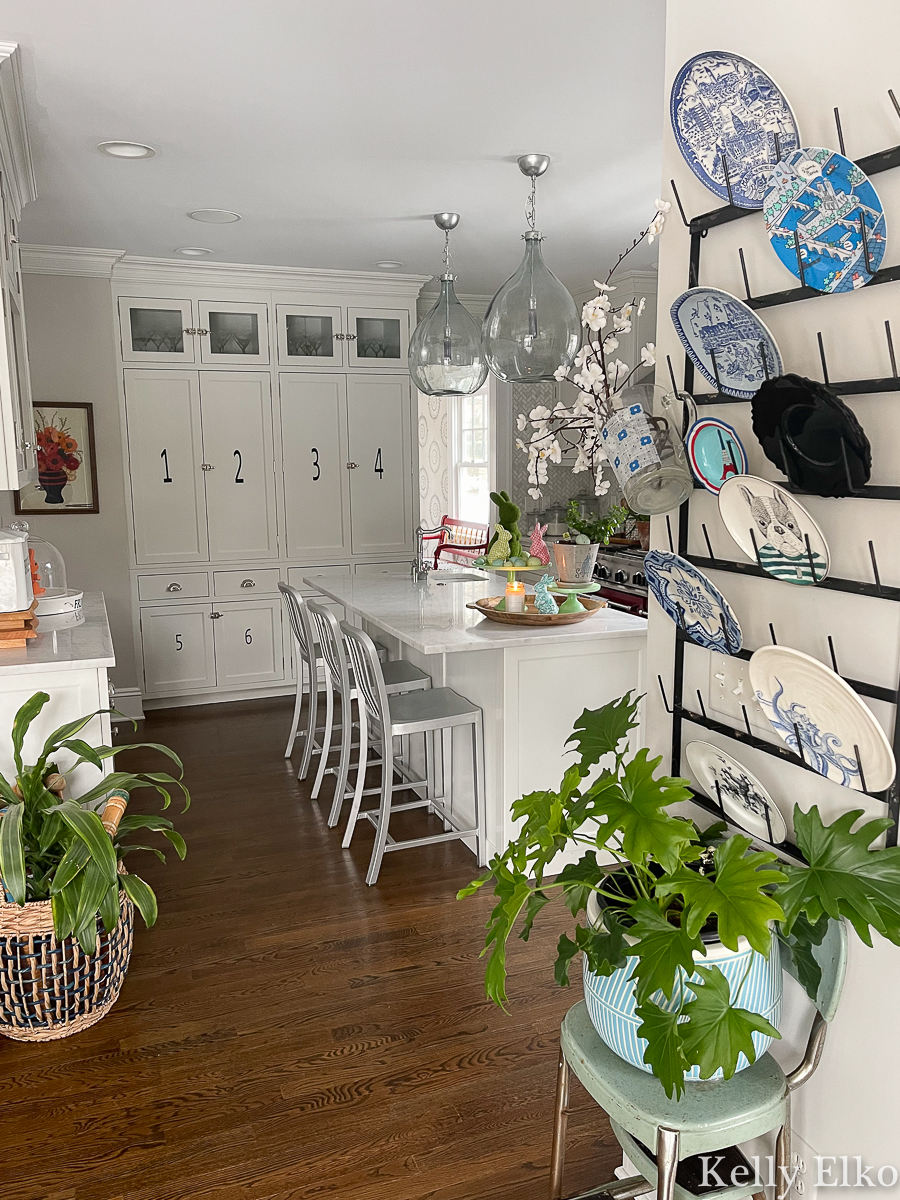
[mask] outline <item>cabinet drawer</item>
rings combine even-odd
[[[138,594],[141,601],[172,599],[205,598],[209,596],[209,586],[208,575],[204,572],[143,575],[138,577]]]
[[[337,576],[350,577],[351,571],[349,564],[302,567],[292,567],[288,569],[288,583],[303,594],[316,596],[317,592],[314,587],[304,582],[305,578],[310,578],[330,576]]]
[[[213,571],[213,588],[215,597],[238,597],[245,598],[251,595],[277,593],[280,575],[277,567],[269,569],[257,569],[242,571]]]
[[[356,575],[378,575],[382,574],[393,575],[411,575],[411,560],[377,563],[356,563],[354,570]]]

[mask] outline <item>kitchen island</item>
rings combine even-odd
[[[407,659],[430,675],[435,687],[448,686],[479,705],[484,713],[488,852],[492,854],[506,845],[515,832],[510,813],[512,803],[524,793],[557,786],[570,759],[564,745],[583,708],[595,708],[629,690],[644,691],[647,620],[614,610],[602,610],[581,623],[557,627],[510,627],[488,620],[466,606],[478,599],[502,593],[506,576],[477,572],[437,571],[418,584],[403,576],[315,576],[305,582],[347,609],[347,615],[390,646],[391,656]],[[453,812],[475,823],[468,749],[461,738],[454,752]],[[634,745],[640,744],[641,729],[633,731]]]

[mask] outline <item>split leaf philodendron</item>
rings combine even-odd
[[[647,748],[629,754],[627,735],[636,728],[638,699],[630,693],[598,709],[583,711],[569,740],[579,757],[566,771],[559,790],[530,793],[513,804],[512,816],[521,823],[517,837],[490,862],[487,873],[459,892],[460,899],[491,883],[497,902],[487,923],[485,992],[500,1006],[506,1007],[506,945],[516,927],[523,939],[554,896],[560,896],[577,922],[572,936],[561,934],[554,971],[557,983],[567,986],[571,960],[581,951],[595,974],[608,977],[633,960],[639,1036],[647,1041],[644,1059],[670,1096],[683,1094],[685,1072],[695,1066],[704,1080],[720,1071],[731,1079],[742,1053],[751,1064],[757,1055],[750,1035],[781,1036],[766,1018],[741,1006],[741,986],[733,988],[717,965],[703,965],[712,932],[727,949],[737,952],[740,939],[768,958],[774,932],[811,997],[815,997],[821,974],[811,948],[821,943],[829,920],[846,918],[869,946],[872,929],[900,946],[900,848],[870,849],[891,823],[889,818],[870,820],[852,833],[864,810],[852,810],[826,827],[815,805],[807,813],[794,806],[795,840],[808,863],[780,863],[773,851],[753,849],[750,837],[727,833],[723,822],[704,830],[669,809],[692,798],[688,780],[658,773],[661,758],[650,758]],[[551,878],[545,873],[557,853],[572,845],[584,849],[580,859]],[[601,919],[591,923],[584,914],[592,894],[600,901]],[[597,861],[603,851],[611,861]]]

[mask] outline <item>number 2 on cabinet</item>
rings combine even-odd
[[[237,460],[237,467],[234,482],[236,484],[242,484],[245,482],[241,474],[242,468],[242,459],[241,452],[238,450],[233,451],[233,455]]]

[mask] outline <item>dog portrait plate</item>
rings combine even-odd
[[[732,476],[744,474],[747,469],[747,457],[743,446],[735,430],[725,422],[714,418],[701,418],[692,425],[686,437],[686,445],[689,461],[695,477],[708,491],[717,494],[725,480]]]
[[[720,804],[726,816],[753,836],[778,845],[786,839],[787,831],[783,816],[765,789],[753,775],[735,759],[714,745],[701,741],[693,741],[686,746],[685,754],[690,768],[701,787],[710,799]]]
[[[711,581],[689,561],[675,554],[653,549],[645,555],[643,568],[650,592],[666,613],[697,644],[724,654],[734,654],[741,648],[742,636],[740,625],[728,602]]]
[[[784,265],[800,280],[800,258],[803,282],[823,293],[849,291],[865,285],[882,263],[886,247],[886,226],[880,198],[862,169],[843,155],[820,146],[797,149],[773,168],[764,200],[764,215],[771,244]]]
[[[726,480],[718,494],[719,513],[729,533],[745,555],[778,580],[799,585],[812,585],[825,579],[830,569],[830,555],[824,535],[813,518],[794,496],[772,482],[750,475],[736,475]]]
[[[749,665],[750,682],[761,708],[782,741],[820,774],[846,787],[861,791],[879,792],[889,787],[895,777],[896,765],[890,742],[871,711],[844,680],[815,658],[794,649],[774,645],[761,647],[752,655]],[[859,763],[862,767],[865,784],[861,781]]]
[[[714,388],[725,394],[748,400],[752,398],[765,380],[782,374],[782,361],[776,342],[767,327],[747,305],[731,294],[717,288],[695,287],[681,294],[672,304],[670,312],[673,323],[686,352],[704,379]]]
[[[769,175],[778,158],[775,137],[777,133],[781,158],[801,145],[797,124],[789,103],[771,78],[756,63],[727,51],[706,51],[691,58],[678,72],[671,90],[670,115],[675,138],[683,157],[695,175],[720,198],[728,200],[724,155],[734,204],[749,209],[762,209]]]

